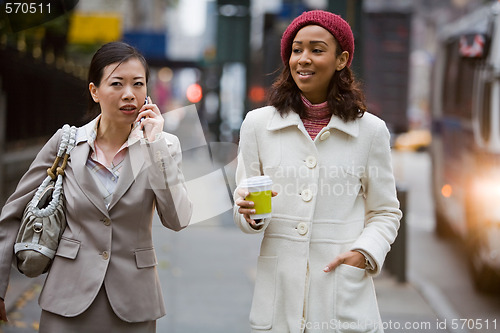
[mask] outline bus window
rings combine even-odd
[[[459,56],[456,47],[456,43],[451,43],[447,45],[446,52],[446,62],[445,74],[443,82],[443,115],[448,116],[453,115],[456,107],[455,100],[456,96],[456,85],[458,81],[458,60]]]
[[[446,51],[446,64],[443,92],[443,110],[445,116],[457,116],[467,120],[471,118],[472,114],[473,83],[474,75],[474,67],[476,64],[476,60],[465,58],[460,55],[458,40],[448,44]]]
[[[461,57],[459,63],[459,69],[457,84],[456,107],[457,115],[462,118],[466,120],[470,120],[472,116],[473,83],[474,81],[474,66],[477,60],[473,60]]]
[[[492,87],[491,82],[484,82],[483,95],[479,97],[481,98],[480,116],[479,118],[480,124],[480,128],[481,136],[484,142],[488,142],[490,137],[491,119],[491,93]]]

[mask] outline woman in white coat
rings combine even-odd
[[[273,182],[272,217],[261,220],[251,220],[254,203],[245,199],[249,192],[239,186],[235,192],[234,222],[245,232],[252,234],[264,233],[258,260],[254,296],[249,320],[253,332],[383,332],[372,279],[380,271],[387,253],[396,236],[401,216],[391,164],[389,133],[383,121],[366,111],[363,95],[349,67],[353,59],[354,40],[351,28],[339,15],[317,10],[304,13],[295,19],[284,32],[281,42],[281,55],[285,68],[270,90],[270,106],[250,111],[242,124],[236,181],[238,185],[246,178],[262,175],[269,175]]]

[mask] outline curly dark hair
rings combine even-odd
[[[329,85],[327,99],[330,113],[337,116],[346,122],[361,118],[366,110],[365,97],[359,83],[355,78],[354,74],[349,67],[344,67],[343,69],[334,73]],[[301,118],[305,116],[306,110],[301,98],[301,92],[293,79],[289,64],[287,63],[279,76],[272,85],[269,93],[268,102],[277,109],[282,117],[292,110],[298,114]],[[340,56],[343,51],[336,39],[336,55]]]

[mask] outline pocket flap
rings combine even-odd
[[[80,246],[81,242],[76,240],[65,238],[61,238],[57,250],[56,255],[62,257],[70,259],[75,259],[79,251]]]
[[[153,267],[157,265],[157,259],[155,253],[154,248],[149,248],[147,249],[139,249],[134,252],[136,260],[137,267],[140,268]]]

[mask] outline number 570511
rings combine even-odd
[[[5,5],[5,13],[10,14],[34,14],[38,13],[41,14],[45,12],[50,14],[51,8],[51,2],[45,4],[41,3],[30,3],[22,2],[24,3],[16,2],[6,2]]]

